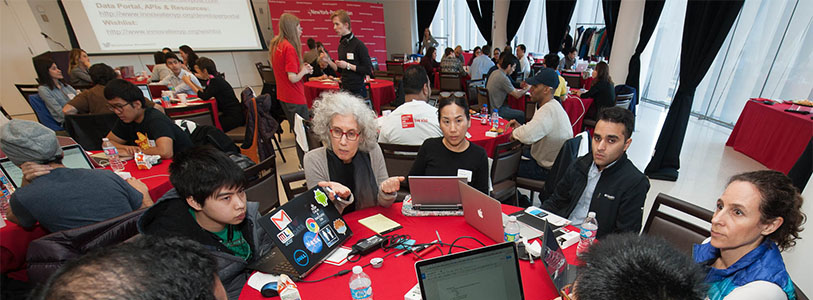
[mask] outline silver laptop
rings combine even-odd
[[[466,178],[454,176],[409,176],[409,185],[413,208],[417,210],[460,210],[462,206],[460,191],[458,187],[458,183],[462,183],[466,185]]]
[[[501,203],[497,200],[462,182],[459,186],[463,206],[464,218],[467,223],[496,242],[504,242],[504,225],[509,217],[502,212]],[[541,236],[541,232],[519,221],[520,236],[531,239]]]
[[[72,145],[62,146],[63,154],[62,164],[71,169],[95,169],[79,144],[73,144]],[[0,160],[0,167],[15,188],[18,188],[22,186],[23,176],[22,170],[11,162],[7,157],[2,157]]]

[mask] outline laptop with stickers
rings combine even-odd
[[[300,278],[304,277],[334,251],[340,247],[352,233],[346,222],[342,219],[340,214],[328,197],[326,191],[319,187],[315,187],[287,202],[280,207],[259,218],[258,222],[269,235],[276,246],[264,256],[253,263],[248,268],[271,274],[285,274],[295,276]]]

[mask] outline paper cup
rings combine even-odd
[[[178,94],[177,95],[178,98],[182,104],[187,104],[187,94],[183,93],[180,93]]]

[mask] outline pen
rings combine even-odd
[[[332,193],[333,193],[336,200],[339,200],[344,201],[344,199],[343,199],[328,186],[324,186],[326,187],[323,187],[327,192]]]

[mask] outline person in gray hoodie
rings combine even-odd
[[[227,292],[230,299],[238,299],[242,289],[252,272],[245,267],[270,251],[273,246],[272,240],[257,222],[259,217],[257,202],[247,202],[245,191],[247,182],[243,170],[225,154],[211,147],[196,147],[176,155],[169,168],[170,180],[174,188],[161,197],[157,203],[145,212],[138,222],[139,233],[167,237],[178,236],[196,241],[209,250],[217,262],[218,268],[217,273]]]

